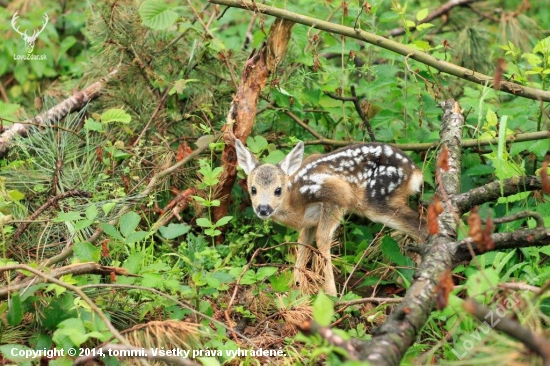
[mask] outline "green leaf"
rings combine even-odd
[[[20,344],[6,344],[0,346],[0,354],[8,360],[14,362],[18,365],[31,365],[31,360],[38,359],[41,357],[39,355],[33,357],[19,356],[17,352],[13,352],[17,355],[15,356],[12,355],[12,350],[22,351],[24,352],[33,350],[27,346]],[[4,363],[5,365],[10,364],[8,363]]]
[[[313,308],[312,312],[314,320],[320,325],[325,327],[330,325],[334,312],[333,302],[330,298],[321,291],[315,300],[313,304]]]
[[[217,227],[226,225],[229,222],[233,219],[233,216],[224,216],[217,221],[215,226]]]
[[[416,29],[419,31],[425,30],[430,28],[434,27],[434,25],[430,23],[423,23],[418,25],[417,25]]]
[[[180,236],[185,234],[190,231],[191,227],[190,225],[184,224],[178,224],[172,223],[167,226],[160,227],[159,230],[162,236],[167,239],[173,239]]]
[[[100,248],[96,247],[92,244],[88,242],[79,242],[74,245],[74,256],[81,262],[99,262],[101,256],[100,252]]]
[[[277,292],[284,292],[289,291],[291,283],[292,283],[293,279],[293,275],[291,271],[285,271],[287,272],[283,272],[278,276],[273,276],[269,277],[269,280],[271,284],[274,291]]]
[[[92,204],[93,205],[88,206],[88,207],[85,212],[87,220],[94,220],[97,216],[99,213],[99,212],[96,206]]]
[[[247,270],[243,276],[242,277],[240,283],[244,285],[249,285],[253,284],[257,282],[256,275],[253,270]]]
[[[466,285],[467,291],[469,297],[474,297],[478,295],[485,296],[489,296],[492,292],[491,290],[497,288],[499,281],[499,277],[497,272],[493,268],[490,267],[483,269],[483,271],[476,271],[471,275],[469,275],[465,285]]]
[[[128,123],[131,121],[131,117],[127,112],[122,109],[118,109],[114,108],[106,111],[101,115],[101,120],[103,123],[120,122],[124,123]]]
[[[2,102],[0,100],[0,118],[4,118],[11,119],[15,116],[14,115],[20,107],[20,105],[18,104],[13,104]]]
[[[476,176],[492,174],[495,170],[493,166],[487,165],[477,165],[473,167],[466,170],[466,174],[469,176]]]
[[[270,152],[268,156],[261,160],[265,163],[274,165],[282,161],[285,156],[284,152],[280,150],[275,150]]]
[[[531,152],[536,155],[539,159],[543,160],[546,154],[550,149],[550,139],[546,139],[542,140],[538,140],[534,142],[530,142],[530,143],[527,149],[530,153]]]
[[[258,269],[256,276],[257,281],[262,281],[268,277],[276,273],[278,269],[275,267],[262,267]]]
[[[196,220],[196,224],[199,226],[204,227],[212,227],[212,223],[211,223],[210,219],[206,218],[199,218]]]
[[[113,225],[105,223],[101,223],[102,230],[109,236],[112,238],[122,241],[124,241],[124,239],[118,231]]]
[[[130,211],[122,216],[119,221],[119,228],[120,232],[124,237],[128,237],[131,233],[135,231],[135,230],[139,224],[140,220],[140,216],[136,213],[132,211]]]
[[[180,79],[176,81],[175,81],[169,93],[171,95],[175,94],[176,93],[180,94],[183,93],[183,92],[186,87],[188,83],[194,82],[198,82],[201,80],[195,79]]]
[[[267,148],[268,144],[268,142],[263,136],[259,135],[260,136],[252,137],[248,136],[246,143],[250,150],[253,154],[258,154],[260,153]]]
[[[127,236],[126,241],[125,239],[126,244],[131,244],[142,241],[151,235],[151,233],[150,232],[140,231],[136,231]]]
[[[23,193],[16,189],[12,190],[8,190],[8,192],[7,192],[12,201],[17,202],[25,198],[25,196]]]
[[[57,216],[57,217],[52,220],[54,222],[64,222],[77,221],[82,219],[81,213],[73,211],[68,211],[70,212],[59,212]]]
[[[549,53],[550,53],[550,37],[546,37],[537,43],[533,49],[533,52],[536,53],[541,53],[545,55]]]
[[[429,13],[428,9],[421,9],[416,15],[416,19],[417,21],[421,21],[427,17]]]
[[[116,206],[116,203],[114,202],[110,202],[105,204],[102,206],[102,209],[105,215],[108,215],[111,210]]]
[[[103,125],[99,122],[96,121],[92,118],[87,118],[84,125],[84,128],[89,131],[103,132]]]
[[[162,30],[172,26],[177,19],[179,15],[169,8],[165,1],[161,0],[147,0],[143,2],[139,9],[139,13],[141,17],[144,24],[149,27],[156,30]]]
[[[22,319],[23,315],[22,303],[21,302],[20,295],[16,293],[12,295],[9,301],[9,306],[7,314],[7,320],[9,325],[19,325]]]

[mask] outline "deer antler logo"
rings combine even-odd
[[[22,33],[16,25],[16,21],[18,17],[18,11],[16,11],[12,18],[11,24],[13,28],[17,33],[21,35],[26,45],[26,52],[30,54],[33,51],[36,40],[41,32],[45,29],[49,19],[47,14],[44,14],[44,18],[45,20],[40,30],[34,30],[32,36],[27,36],[27,29]]]

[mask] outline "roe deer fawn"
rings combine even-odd
[[[330,250],[334,233],[346,213],[355,213],[409,234],[422,243],[426,238],[425,228],[418,216],[407,204],[409,196],[420,191],[423,181],[422,172],[402,150],[383,143],[369,143],[353,145],[339,149],[327,154],[313,154],[303,161],[304,144],[300,141],[289,154],[277,165],[263,164],[236,138],[235,145],[239,164],[248,176],[247,182],[253,208],[257,216],[262,219],[270,219],[300,231],[298,242],[302,244],[311,245],[314,238],[324,261],[323,271],[326,293],[336,296],[336,288],[332,266]],[[311,251],[306,245],[298,245],[294,277],[296,282],[308,281],[302,272],[311,257]]]

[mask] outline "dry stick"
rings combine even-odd
[[[353,102],[355,109],[368,131],[371,141],[375,142],[376,140],[375,135],[370,124],[370,121],[368,117],[362,109],[360,104],[360,100],[356,94],[355,86],[352,85],[351,88],[352,97],[339,96],[333,93],[326,91],[323,92],[328,96],[333,99],[338,100],[345,102]],[[321,139],[324,137],[320,137]]]
[[[99,307],[78,287],[64,282],[57,279],[34,268],[23,264],[13,265],[0,267],[0,272],[15,270],[23,270],[31,272],[43,278],[45,281],[56,284],[72,291],[82,298],[98,316],[104,323],[110,332],[123,344],[130,347],[130,344],[118,331]]]
[[[452,259],[453,263],[458,263],[473,258],[475,254],[480,254],[486,252],[500,250],[540,246],[550,245],[550,230],[546,228],[537,228],[533,229],[526,229],[512,232],[502,233],[495,233],[491,235],[491,239],[495,242],[495,248],[483,252],[479,250],[471,238],[467,238],[457,242],[449,244],[449,248],[453,248],[452,254]]]
[[[11,124],[8,129],[4,130],[0,136],[0,157],[7,153],[10,141],[17,135],[25,135],[28,133],[27,126],[38,123],[41,127],[48,126],[52,123],[57,122],[70,113],[74,111],[80,110],[86,106],[91,101],[99,96],[105,85],[118,71],[116,68],[105,77],[76,93],[40,115],[24,122]]]
[[[436,18],[437,18],[449,12],[453,8],[457,6],[466,6],[472,3],[481,0],[451,0],[446,3],[442,5],[437,9],[432,12],[425,18],[418,22],[417,25],[429,22]],[[405,29],[402,27],[396,28],[387,32],[388,36],[395,37],[401,35],[405,33]],[[417,27],[412,27],[408,29],[413,31]]]
[[[543,360],[544,366],[550,366],[550,340],[546,339],[523,326],[518,322],[508,317],[501,317],[498,322],[492,322],[491,327],[501,331],[521,342],[532,351],[538,354]],[[477,318],[484,323],[493,311],[470,298],[464,301],[463,308]]]
[[[361,304],[366,303],[375,303],[379,304],[392,303],[401,303],[403,299],[401,298],[387,298],[371,297],[367,297],[369,298],[364,298],[347,301],[339,301],[334,304],[336,306],[342,306],[349,307],[349,306]]]
[[[210,321],[228,330],[231,330],[231,328],[222,322],[200,312],[194,309],[191,305],[172,296],[160,291],[156,289],[140,286],[134,285],[112,284],[91,284],[87,285],[79,286],[80,289],[95,288],[108,288],[129,289],[133,289],[137,290],[148,291],[156,294],[172,301],[182,307],[190,311],[194,314],[202,318]],[[251,346],[256,347],[252,340],[251,340],[244,335],[238,332],[233,330],[233,333],[238,335],[242,339],[251,345]]]
[[[124,346],[117,344],[113,344],[109,343],[104,346],[96,349],[99,350],[105,350],[104,354],[108,354],[107,350],[108,351],[112,350],[117,351],[129,351],[125,354],[129,354],[138,355],[144,353],[144,356],[133,356],[139,358],[145,358],[151,360],[157,361],[161,361],[169,365],[194,366],[200,366],[200,364],[187,359],[182,357],[162,355],[158,354],[154,355],[152,349],[149,352],[145,349],[132,346]],[[94,360],[97,356],[82,356],[75,359],[73,365],[78,365],[85,364],[90,361]]]
[[[66,198],[73,197],[84,197],[88,198],[92,197],[91,193],[75,189],[76,190],[71,190],[56,196],[50,198],[32,214],[28,217],[28,221],[19,226],[13,236],[13,241],[17,242],[22,233],[27,229],[30,224],[34,220],[44,211],[51,206],[62,200]]]
[[[277,8],[254,2],[242,0],[208,0],[212,3],[235,7],[266,14],[325,31],[360,40],[405,56],[410,54],[410,58],[432,67],[440,71],[481,85],[485,85],[494,81],[494,77],[482,74],[437,58],[429,54],[416,50],[411,47],[375,34],[366,31],[324,21],[282,9]],[[501,83],[499,90],[515,95],[519,95],[526,98],[548,102],[550,99],[550,91],[541,90],[506,81]]]
[[[318,138],[322,139],[323,137],[316,131],[296,115],[294,113],[287,109],[286,109],[282,111],[284,113],[294,120],[295,122],[301,126],[315,137]],[[275,109],[277,108],[272,108]]]
[[[367,130],[369,135],[372,142],[376,142],[376,138],[370,122],[369,118],[363,110],[361,106],[360,99],[357,97],[355,87],[353,84],[350,89],[353,97],[354,98],[353,103],[358,114]]]
[[[69,274],[73,275],[92,274],[96,274],[107,275],[113,273],[120,276],[135,277],[139,276],[131,274],[125,269],[119,267],[105,266],[92,262],[87,263],[79,263],[53,269],[49,274],[50,277],[55,278],[59,278]],[[9,286],[0,288],[0,299],[6,299],[10,293],[21,290],[26,288],[32,284],[38,284],[44,282],[44,280],[39,278],[33,277],[26,281],[14,283],[10,283]]]

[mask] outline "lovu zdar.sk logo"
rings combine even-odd
[[[14,55],[14,59],[35,60],[42,59],[46,59],[46,55],[31,55],[35,45],[36,40],[40,34],[45,28],[49,20],[48,16],[45,12],[44,16],[44,21],[40,30],[33,30],[33,34],[29,36],[27,33],[28,30],[24,30],[22,33],[19,29],[20,27],[16,24],[19,17],[18,15],[18,11],[16,11],[12,18],[11,24],[14,30],[21,36],[25,43],[27,55]]]

